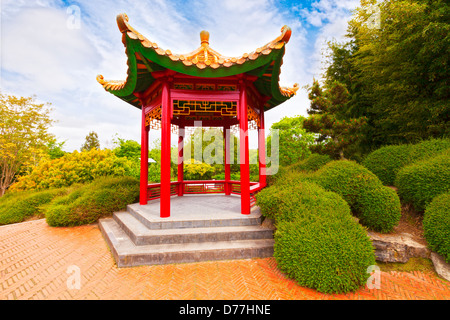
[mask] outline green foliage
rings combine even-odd
[[[66,154],[66,152],[62,150],[63,147],[65,143],[65,141],[61,142],[56,142],[58,141],[54,138],[47,143],[47,153],[50,159],[56,159],[60,158]]]
[[[416,144],[399,145],[395,145],[383,147],[369,154],[363,162],[363,165],[376,174],[385,185],[393,185],[396,176],[399,170],[405,166],[420,160],[432,157],[446,149],[450,149],[450,139],[429,139]]]
[[[431,249],[444,257],[449,264],[450,260],[450,210],[449,212],[450,204],[450,193],[446,193],[435,197],[425,210],[423,223],[424,235]]]
[[[317,171],[309,173],[296,171],[291,169],[285,171],[283,175],[276,180],[275,184],[294,185],[303,181],[313,181],[327,190],[338,193],[349,204],[353,214],[359,218],[361,223],[374,231],[385,232],[390,232],[399,222],[401,215],[401,210],[400,201],[395,191],[390,188],[383,186],[380,180],[369,170],[353,161],[345,160],[337,160],[328,163]]]
[[[311,101],[310,107],[308,110],[309,117],[304,122],[304,128],[319,135],[316,140],[317,144],[311,147],[314,151],[331,155],[334,158],[344,159],[344,151],[352,144],[359,139],[361,127],[365,124],[366,119],[364,117],[356,118],[349,118],[346,114],[346,110],[349,98],[349,94],[347,88],[343,84],[336,81],[326,85],[324,89],[320,87],[319,82],[314,80],[308,96]]]
[[[366,127],[363,132],[364,137],[359,147],[364,150],[385,145],[412,143],[431,137],[439,137],[448,136],[450,128],[448,124],[450,116],[448,81],[450,53],[448,49],[450,40],[449,7],[448,1],[397,0],[380,2],[370,1],[362,1],[353,18],[349,23],[348,33],[349,41],[342,45],[331,45],[331,62],[326,74],[327,82],[336,80],[345,83],[352,97],[346,110],[353,116],[364,116],[368,119]],[[380,10],[380,27],[369,27],[368,22],[374,15],[373,6]]]
[[[97,133],[93,131],[92,131],[86,136],[85,141],[85,143],[81,146],[80,151],[89,151],[95,148],[96,149],[100,149],[100,144]]]
[[[323,155],[315,153],[314,153],[309,156],[309,157],[302,161],[300,161],[290,166],[291,169],[298,171],[305,171],[309,172],[318,170],[319,169],[332,160],[329,155]]]
[[[219,180],[225,180],[225,175],[224,173],[220,173],[219,174],[215,174],[213,177],[212,175],[212,179]],[[230,179],[232,180],[239,181],[240,179],[240,174],[238,173],[230,173]],[[249,180],[253,181],[252,179]]]
[[[350,215],[350,209],[346,202],[336,193],[327,191],[318,185],[314,183],[306,181],[299,181],[294,184],[276,184],[264,189],[256,194],[256,198],[257,204],[260,208],[262,214],[266,217],[273,219],[278,223],[280,221],[292,221],[300,216],[304,217],[313,214],[328,215],[338,215],[342,214],[346,215]]]
[[[369,170],[353,161],[334,161],[327,164],[316,172],[311,176],[312,180],[328,190],[338,193],[345,199],[350,206],[354,214],[359,218],[361,223],[374,231],[385,232],[390,232],[399,222],[401,215],[401,210],[400,201],[395,191],[382,185],[381,181]]]
[[[98,177],[107,175],[118,176],[127,176],[131,174],[132,170],[132,162],[126,158],[120,158],[115,156],[113,152],[107,149],[103,150],[94,149],[87,151],[69,153],[60,158],[42,162],[28,175],[20,177],[16,183],[9,188],[11,192],[26,190],[40,190],[50,188],[58,188],[68,186],[77,183],[84,183],[89,182]]]
[[[319,215],[309,214],[292,221],[281,221],[277,226],[277,230],[275,234],[274,256],[281,271],[285,272],[288,276],[294,279],[301,285],[326,293],[340,293],[355,291],[365,284],[369,276],[367,272],[368,267],[375,264],[375,259],[372,244],[364,229],[348,215],[341,214],[333,217]]]
[[[194,161],[190,163],[186,163],[183,165],[184,175],[184,179],[187,180],[211,180],[213,175],[215,172],[214,167],[206,163],[196,162],[198,161]]]
[[[115,211],[122,210],[128,205],[137,201],[139,194],[139,181],[131,177],[101,177],[88,184],[74,187],[70,194],[57,198],[49,204],[45,211],[45,216],[47,223],[51,226],[78,226],[95,222],[100,218],[111,214]]]
[[[0,197],[4,194],[10,185],[14,183],[18,176],[27,172],[43,158],[46,156],[47,146],[55,138],[47,131],[53,122],[50,117],[50,111],[49,104],[36,104],[34,97],[23,98],[0,93]]]
[[[314,141],[314,135],[308,132],[302,127],[305,119],[303,116],[296,116],[294,117],[285,117],[271,126],[271,133],[268,137],[267,142],[267,149],[269,153],[272,148],[276,148],[276,146],[272,147],[273,141],[272,142],[273,131],[278,129],[278,140],[279,166],[286,166],[304,159],[311,154],[309,147]]]
[[[337,194],[326,190],[314,183],[306,181],[299,181],[295,184],[276,184],[263,190],[256,195],[257,203],[263,215],[276,220],[277,229],[275,235],[274,256],[280,269],[300,284],[326,293],[334,293],[354,291],[363,285],[369,276],[366,271],[369,266],[375,264],[373,249],[370,240],[362,227],[351,217],[349,205]]]
[[[52,189],[43,191],[11,193],[7,193],[4,197],[0,198],[0,225],[22,222],[28,218],[33,217],[40,217],[44,211],[44,205],[49,203],[53,198],[63,195],[67,192],[65,189]]]
[[[394,180],[396,175],[399,170],[409,162],[410,145],[393,145],[389,146],[383,147],[369,154],[363,161],[363,165],[375,174],[381,180],[384,185],[393,185]]]
[[[449,192],[450,188],[450,149],[447,149],[434,157],[420,161],[414,163],[401,169],[396,176],[395,185],[398,189],[398,193],[404,202],[411,203],[416,210],[423,211],[433,198],[443,193]]]

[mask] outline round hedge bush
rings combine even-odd
[[[95,180],[91,183],[84,185],[74,187],[71,193],[65,196],[56,199],[50,203],[46,210],[45,215],[47,223],[51,226],[78,226],[95,222],[100,218],[111,214],[114,212],[125,208],[127,204],[137,201],[139,193],[139,182],[135,178],[129,177],[103,177]]]
[[[450,193],[445,193],[433,199],[433,201],[428,205],[424,214],[423,225],[424,235],[430,248],[434,251],[443,256],[448,264],[450,261],[450,210],[449,212],[450,204]]]
[[[426,207],[436,196],[450,191],[450,149],[447,150],[432,158],[414,163],[401,169],[398,173],[395,181],[395,185],[398,189],[398,193],[404,202],[412,204],[417,211],[424,211]]]
[[[393,145],[389,146],[383,147],[369,154],[364,160],[362,164],[377,176],[381,181],[385,185],[393,185],[396,175],[399,169],[406,165],[409,161],[410,145]]]
[[[383,147],[370,153],[363,161],[363,165],[379,177],[383,184],[388,185],[393,185],[398,171],[405,166],[421,160],[427,159],[436,155],[445,150],[450,148],[450,139],[430,139],[416,144],[398,145],[394,145]]]
[[[353,161],[345,160],[339,160],[330,162],[307,178],[317,183],[327,190],[335,192],[342,196],[347,202],[362,224],[375,231],[382,232],[390,232],[399,222],[401,215],[401,207],[399,198],[394,190],[384,186],[376,175],[363,166]]]
[[[313,153],[307,158],[290,166],[291,169],[298,171],[309,171],[307,172],[315,171],[319,169],[332,160],[329,155],[323,155],[315,153]]]
[[[274,256],[281,271],[297,281],[301,285],[326,293],[342,293],[356,290],[365,284],[369,276],[367,272],[368,267],[375,264],[374,250],[372,244],[363,227],[359,224],[349,215],[343,214],[332,217],[318,214],[319,215],[302,215],[292,221],[284,220],[279,222],[275,233]]]
[[[315,215],[319,214],[324,215],[346,215],[350,216],[350,210],[346,202],[336,193],[327,191],[318,185],[314,183],[306,181],[298,181],[294,184],[287,184],[275,185],[264,189],[256,195],[256,203],[260,208],[262,214],[266,217],[274,219],[276,223],[283,220],[290,221],[295,220],[299,215],[303,216],[312,214]]]

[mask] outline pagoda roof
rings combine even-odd
[[[255,77],[254,86],[261,95],[268,97],[264,107],[266,111],[284,102],[294,95],[298,89],[298,83],[291,88],[279,86],[280,69],[285,50],[285,45],[290,40],[291,30],[288,26],[283,26],[280,35],[272,41],[258,48],[250,53],[245,53],[237,57],[226,57],[209,47],[209,33],[205,31],[200,32],[201,46],[192,52],[185,54],[174,54],[169,50],[165,50],[143,36],[128,23],[129,19],[126,14],[118,14],[117,19],[118,28],[122,33],[122,41],[126,49],[128,70],[126,80],[119,81],[115,80],[105,80],[102,75],[97,75],[97,81],[109,92],[138,108],[142,107],[140,101],[135,94],[146,90],[156,79],[155,73],[169,69],[179,73],[191,76],[205,78],[213,78],[233,76],[245,74]]]

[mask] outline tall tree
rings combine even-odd
[[[99,149],[100,149],[100,144],[97,133],[93,131],[92,131],[86,136],[85,141],[85,142],[81,147],[80,151],[86,150],[89,151],[94,148]]]
[[[29,168],[38,164],[40,159],[46,155],[47,145],[55,139],[47,130],[53,122],[49,114],[51,110],[48,103],[44,104],[35,103],[35,97],[19,97],[0,93],[0,197],[4,194],[9,186],[13,183],[20,172],[26,172]]]
[[[314,151],[328,154],[334,157],[345,158],[345,150],[353,143],[359,139],[361,127],[365,124],[366,119],[364,117],[356,118],[347,118],[346,113],[349,94],[346,88],[343,84],[336,81],[326,87],[325,90],[321,88],[319,82],[314,80],[312,87],[310,88],[309,97],[311,104],[308,110],[309,117],[303,123],[303,127],[310,131],[318,134],[316,141],[317,144],[310,148]]]
[[[414,142],[431,137],[441,137],[450,133],[449,121],[450,117],[449,63],[450,59],[450,8],[448,1],[438,0],[431,1],[423,0],[390,0],[379,3],[375,1],[361,0],[361,7],[349,24],[349,35],[357,48],[353,60],[354,67],[358,70],[359,80],[363,85],[372,104],[367,115],[370,119],[369,124],[373,126],[371,142],[375,147],[386,144]],[[379,25],[374,27],[368,23],[375,13],[379,15]]]

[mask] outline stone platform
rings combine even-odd
[[[273,255],[273,229],[261,226],[261,214],[258,207],[252,209],[250,215],[241,215],[240,210],[240,198],[236,196],[214,195],[187,195],[180,197],[171,197],[171,216],[167,218],[160,218],[160,205],[159,200],[153,200],[146,205],[132,204],[127,206],[127,211],[114,213],[112,218],[102,219],[98,222],[100,229],[109,246],[118,266],[123,267],[143,265],[195,262],[201,261],[239,259],[268,257]]]

